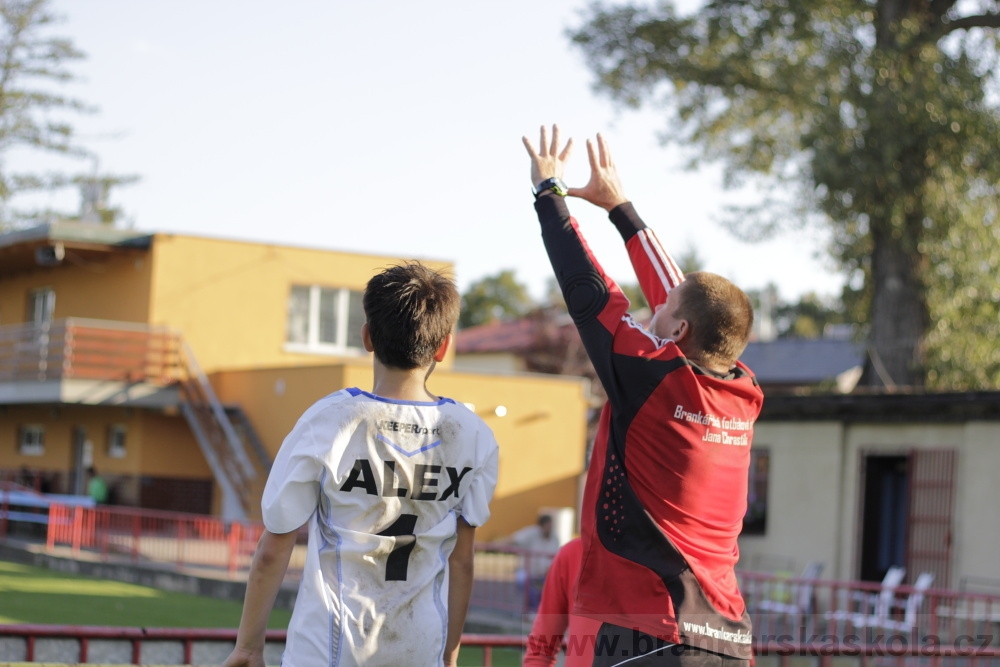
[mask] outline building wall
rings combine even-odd
[[[400,260],[387,257],[157,233],[153,243],[153,273],[150,322],[180,330],[206,373],[222,369],[261,368],[294,365],[329,365],[331,356],[286,351],[286,323],[291,285],[316,285],[362,290],[373,273]],[[426,261],[431,268],[450,271],[452,266],[442,262]]]
[[[768,498],[768,512],[766,534],[761,536],[740,536],[740,566],[751,569],[761,562],[791,560],[799,570],[808,562],[818,560],[826,562],[823,577],[834,577],[836,568],[833,558],[839,547],[838,527],[842,508],[840,501],[840,471],[843,465],[839,424],[822,423],[792,424],[771,424],[757,422],[752,447],[769,451]]]
[[[141,323],[148,320],[151,265],[149,254],[138,251],[123,251],[109,254],[105,262],[70,262],[73,250],[67,250],[67,259],[58,267],[44,268],[0,280],[0,324],[23,323],[27,314],[27,296],[29,291],[47,287],[53,288],[56,294],[54,319],[77,317]]]
[[[269,454],[273,459],[285,437],[291,430],[302,413],[315,401],[346,386],[344,378],[347,368],[360,362],[347,363],[335,365],[277,368],[270,369],[217,372],[209,378],[223,404],[237,404],[244,410]],[[371,362],[365,362],[370,379]],[[370,387],[371,379],[363,386]]]
[[[493,430],[500,448],[498,485],[492,506],[492,518],[477,534],[477,538],[488,541],[507,536],[519,528],[535,523],[540,507],[578,507],[578,480],[585,470],[587,399],[587,384],[583,379],[540,375],[490,376],[443,372],[431,381],[432,391],[473,405],[475,410]],[[499,405],[507,409],[504,417],[497,416],[496,409]]]
[[[457,357],[454,368],[458,371],[472,373],[505,374],[526,371],[526,365],[522,357],[514,353],[498,352],[496,353],[465,353]]]
[[[996,577],[996,558],[1000,545],[995,508],[1000,504],[1000,488],[996,481],[996,470],[1000,469],[1000,447],[996,446],[996,424],[989,422],[934,424],[853,424],[846,427],[839,422],[758,422],[753,445],[770,450],[767,535],[740,537],[741,565],[746,566],[769,555],[793,561],[800,570],[810,560],[825,561],[824,579],[857,579],[859,571],[863,461],[866,454],[905,454],[914,450],[953,448],[957,453],[952,533],[951,582],[935,582],[935,586],[956,587],[962,575]]]
[[[474,406],[475,410],[493,430],[500,447],[500,472],[490,520],[478,533],[478,539],[487,541],[508,535],[518,528],[533,523],[540,507],[577,507],[578,477],[583,472],[586,443],[586,406],[585,383],[579,379],[532,375],[486,377],[437,369],[428,381],[428,388],[433,392]],[[372,385],[371,363],[350,362],[333,366],[219,372],[213,375],[212,380],[223,403],[239,403],[246,411],[272,456],[303,411],[317,399],[343,387],[356,386],[369,391]],[[499,405],[507,409],[502,417],[495,412]]]
[[[167,415],[159,412],[110,406],[62,405],[48,406],[0,406],[0,470],[26,469],[41,473],[52,482],[51,492],[71,493],[71,475],[74,468],[74,433],[77,428],[83,429],[89,442],[93,467],[120,492],[115,500],[124,504],[138,504],[140,478],[149,477],[204,481],[212,479],[212,474],[184,418],[179,415]],[[18,440],[19,428],[26,424],[38,424],[44,427],[44,453],[38,457],[19,453]],[[126,432],[124,457],[112,457],[108,450],[108,430],[113,425],[123,426]]]
[[[67,471],[73,463],[73,429],[81,426],[92,444],[93,465],[103,472],[118,474],[135,474],[139,472],[139,442],[133,442],[133,435],[138,441],[142,423],[141,412],[120,407],[64,405],[42,406],[0,406],[0,459],[4,468],[28,468],[49,471]],[[44,427],[44,452],[41,457],[19,454],[18,443],[19,427],[26,424],[38,424]],[[107,449],[107,430],[111,424],[125,425],[128,435],[125,458],[110,458]]]
[[[1000,469],[1000,447],[997,443],[997,423],[979,421],[966,424],[963,431],[965,438],[963,450],[959,452],[957,464],[956,483],[957,495],[955,508],[953,585],[958,585],[961,576],[972,576],[996,579],[998,575],[997,555],[1000,551],[1000,520],[997,515],[997,509],[1000,505],[1000,483],[996,474]]]
[[[984,443],[969,437],[970,433],[965,424],[866,424],[852,425],[847,432],[847,464],[844,471],[846,489],[850,490],[844,500],[850,510],[845,512],[843,528],[846,537],[840,551],[840,572],[842,577],[853,577],[858,573],[862,470],[863,457],[869,453],[902,454],[915,449],[932,449],[953,448],[957,450],[958,463],[955,481],[955,512],[952,525],[955,532],[964,521],[958,508],[976,498],[994,498],[993,505],[1000,503],[1000,494],[994,485],[989,484],[976,488],[962,482],[962,466],[965,459],[978,466]],[[966,533],[966,537],[971,539],[965,545],[953,539],[951,559],[951,582],[935,581],[935,586],[944,587],[956,585],[961,574],[958,557],[959,553],[969,550],[976,551],[986,542]],[[917,573],[907,574],[910,582]]]
[[[142,474],[163,477],[201,479],[211,479],[213,475],[184,416],[150,411],[143,414],[140,448],[140,470]]]

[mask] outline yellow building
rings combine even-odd
[[[90,465],[109,481],[116,503],[148,508],[256,517],[266,468],[295,420],[314,400],[343,387],[371,388],[371,362],[360,343],[361,293],[371,275],[401,258],[169,234],[148,234],[82,223],[55,223],[0,235],[0,475],[30,479],[54,492],[82,493]],[[497,538],[533,521],[539,507],[576,507],[578,479],[584,468],[587,397],[584,380],[531,374],[491,375],[453,370],[453,355],[440,364],[428,383],[433,391],[471,405],[492,427],[501,446],[500,475],[491,522],[480,532],[483,539]],[[431,267],[451,271],[447,262],[425,261]]]

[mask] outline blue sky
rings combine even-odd
[[[88,56],[72,68],[80,77],[71,92],[100,108],[99,113],[75,120],[84,144],[101,155],[100,171],[139,174],[143,180],[111,195],[137,229],[453,261],[460,289],[477,279],[510,268],[539,297],[550,272],[537,230],[522,135],[536,136],[540,125],[556,122],[578,142],[568,181],[581,184],[588,177],[583,140],[601,130],[612,146],[628,196],[671,251],[695,247],[706,266],[750,290],[774,282],[786,298],[808,291],[835,294],[841,281],[819,257],[824,239],[818,231],[791,233],[767,244],[741,244],[714,222],[731,196],[723,191],[718,169],[684,172],[681,154],[658,143],[667,121],[652,111],[623,111],[591,91],[592,78],[564,31],[575,24],[586,0],[324,2],[299,0],[282,3],[241,0],[138,2],[131,0],[54,0],[53,7],[64,19],[52,32],[70,37]],[[633,281],[625,251],[602,211],[578,201],[570,204],[606,270],[624,283]],[[71,192],[48,202],[75,208],[77,196]],[[697,5],[696,0],[683,0],[681,9]]]

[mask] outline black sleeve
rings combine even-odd
[[[627,202],[614,208],[609,214],[609,218],[619,232],[624,242],[628,242],[630,238],[640,231],[647,227],[636,212],[631,202]]]
[[[572,221],[564,198],[551,193],[540,196],[534,204],[541,226],[543,242],[570,314],[578,327],[594,319],[608,302],[609,288],[590,254],[589,250],[577,232]]]

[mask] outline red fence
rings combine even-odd
[[[0,638],[21,643],[17,648],[7,647],[7,652],[15,654],[13,659],[20,662],[48,661],[65,663],[108,662],[109,655],[118,664],[147,664],[163,657],[163,644],[170,645],[171,664],[200,664],[208,662],[220,663],[235,643],[236,629],[125,628],[47,625],[0,625]],[[788,667],[796,657],[812,657],[825,667],[832,663],[832,658],[855,658],[861,667],[873,663],[898,667],[915,664],[937,667],[983,667],[996,665],[1000,658],[1000,649],[961,642],[949,645],[888,643],[856,645],[840,642],[799,642],[757,641],[752,647],[758,663],[775,658],[779,667]],[[463,634],[462,648],[482,648],[482,664],[486,667],[493,665],[493,650],[499,648],[523,650],[527,643],[527,637],[517,635]],[[265,658],[279,656],[286,637],[285,630],[269,630],[266,635]],[[154,656],[148,648],[159,644],[160,654]]]
[[[206,657],[216,658],[207,662],[221,663],[235,643],[237,629],[188,629],[75,626],[57,625],[0,625],[0,637],[22,639],[21,655],[16,657],[17,662],[34,662],[40,657],[45,657],[47,662],[54,662],[48,657],[56,653],[59,663],[86,663],[92,660],[105,662],[109,653],[119,662],[124,658],[121,648],[113,644],[125,645],[129,660],[117,664],[150,664],[149,651],[144,651],[144,645],[171,643],[176,661],[168,664],[204,664]],[[507,635],[465,634],[462,638],[462,647],[481,648],[483,653],[483,664],[487,667],[493,664],[493,648],[522,648],[526,642],[526,637]],[[286,630],[268,630],[265,639],[266,646],[272,645],[279,651],[286,638]],[[61,642],[48,650],[45,656],[39,655],[40,644],[47,640],[54,643]],[[103,643],[97,651],[93,650],[98,642]]]
[[[103,559],[124,558],[134,563],[148,562],[222,570],[231,573],[248,569],[263,526],[253,522],[228,522],[208,516],[102,506],[94,508],[74,507],[53,504],[48,512],[47,548],[51,551],[58,546],[69,546],[75,555],[84,550],[99,554]],[[305,553],[297,548],[289,567],[293,571],[301,570]]]
[[[258,522],[228,522],[209,516],[103,506],[92,508],[52,504],[44,518],[47,523],[47,549],[66,548],[76,557],[85,552],[104,560],[165,564],[192,570],[215,571],[233,576],[248,570],[263,526]],[[475,607],[522,615],[537,606],[543,573],[530,571],[538,560],[523,549],[477,543],[476,572],[472,602]],[[289,565],[289,578],[296,579],[301,571],[305,558],[304,533]],[[0,525],[6,527],[4,509],[0,507]]]
[[[216,517],[103,506],[94,508],[74,507],[52,504],[47,517],[47,548],[68,547],[75,556],[84,551],[98,556],[103,560],[125,560],[132,563],[155,563],[225,572],[231,575],[248,570],[263,526],[257,522],[226,522]],[[474,606],[518,614],[526,613],[537,606],[543,572],[532,572],[538,561],[532,553],[518,548],[477,543],[476,574],[472,601]],[[290,577],[297,577],[304,563],[305,549],[300,545],[293,554],[289,567]]]
[[[759,641],[804,644],[831,642],[866,646],[890,640],[910,646],[1000,646],[1000,595],[931,588],[929,576],[916,575],[914,585],[885,585],[877,583],[777,577],[773,574],[738,572],[741,588],[754,624],[754,634]]]
[[[809,644],[812,638],[825,637],[865,644],[873,633],[895,636],[931,637],[943,644],[952,644],[963,637],[988,637],[987,645],[1000,645],[1000,595],[933,588],[930,576],[911,573],[912,585],[883,585],[878,583],[781,577],[773,574],[738,571],[737,575],[759,639]],[[169,564],[180,567],[208,569],[232,575],[247,571],[262,528],[260,523],[226,522],[215,517],[102,506],[91,508],[51,504],[47,518],[47,548],[68,547],[75,554],[85,551],[107,560]],[[518,618],[536,607],[542,578],[529,570],[532,554],[521,549],[478,543],[472,602],[473,609],[491,610]],[[290,576],[295,579],[304,563],[304,546],[298,545],[290,563]],[[0,510],[0,525],[5,525],[7,507]]]

